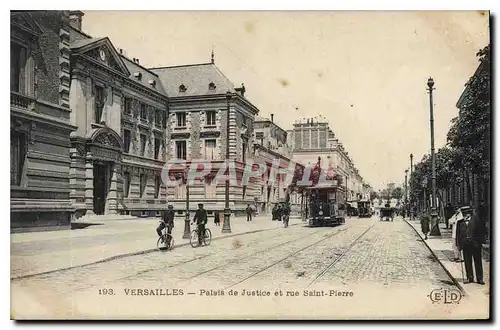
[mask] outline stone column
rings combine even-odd
[[[91,153],[87,153],[87,156],[85,164],[85,200],[86,214],[90,215],[94,214],[93,207],[93,188],[94,190],[93,183],[93,161],[91,158]]]
[[[105,214],[118,214],[117,193],[117,182],[119,178],[121,171],[121,166],[117,163],[110,165],[110,173],[111,177],[109,191],[107,197]]]

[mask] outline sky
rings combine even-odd
[[[323,115],[327,118],[333,131],[346,148],[364,180],[376,189],[383,189],[388,182],[404,183],[404,170],[410,167],[410,153],[414,154],[414,164],[430,151],[429,99],[426,89],[427,80],[431,75],[435,82],[434,102],[435,140],[436,151],[446,144],[446,135],[452,118],[458,115],[456,103],[462,92],[465,84],[478,65],[476,52],[489,43],[489,19],[487,13],[476,11],[453,12],[449,11],[434,12],[426,11],[402,12],[332,11],[258,12],[198,11],[194,12],[140,11],[85,11],[82,30],[94,37],[109,37],[115,48],[122,48],[127,56],[139,58],[141,66],[150,67],[208,63],[213,48],[215,55],[215,63],[235,85],[245,84],[247,99],[260,109],[260,116],[268,117],[274,112],[274,121],[284,129],[291,129],[295,120]]]

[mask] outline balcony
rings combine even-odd
[[[11,91],[11,106],[13,106],[25,109],[30,110],[34,109],[35,99],[31,97],[25,95],[19,94],[21,93]]]

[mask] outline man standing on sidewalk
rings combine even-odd
[[[466,284],[474,282],[474,276],[472,263],[474,260],[474,265],[477,283],[483,285],[485,284],[483,280],[482,255],[482,245],[485,239],[485,224],[483,220],[478,217],[476,208],[473,212],[471,216],[457,222],[457,242],[461,251],[463,251],[467,280],[463,283]]]
[[[246,213],[247,217],[247,221],[252,221],[252,214],[253,210],[251,206],[249,205],[251,204],[247,204]]]

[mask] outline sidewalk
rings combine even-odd
[[[36,232],[11,234],[11,279],[96,263],[123,257],[156,251],[156,245],[157,235],[155,230],[159,222],[158,217],[133,220],[111,220],[94,224],[83,229],[46,232]],[[238,235],[279,228],[281,222],[273,221],[267,216],[258,216],[248,223],[244,217],[231,217],[231,234],[221,234],[222,226],[216,227],[213,222],[209,222],[207,226],[211,231],[213,240],[221,239]],[[189,239],[183,239],[184,227],[184,221],[176,218],[173,234],[176,247],[184,246],[189,244]],[[299,225],[303,223],[299,218],[290,218],[290,225]]]
[[[485,285],[480,285],[476,283],[467,284],[463,284],[462,269],[463,264],[463,272],[465,277],[465,264],[453,261],[454,257],[454,253],[452,247],[451,229],[446,229],[444,223],[439,223],[441,234],[441,236],[428,236],[428,240],[425,240],[420,227],[420,222],[416,220],[409,221],[411,220],[406,219],[407,223],[412,226],[425,243],[448,273],[455,280],[458,285],[466,295],[480,299],[489,299],[490,289],[490,264],[483,252],[483,269]]]

